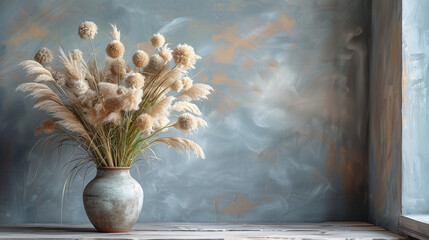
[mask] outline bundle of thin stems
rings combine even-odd
[[[201,158],[205,158],[203,151],[199,145],[192,141],[181,137],[162,137],[158,135],[172,127],[189,134],[208,124],[200,117],[201,113],[197,105],[190,101],[205,100],[213,90],[208,84],[194,84],[192,79],[187,76],[187,70],[192,69],[199,58],[192,47],[186,44],[179,44],[173,51],[169,48],[163,35],[157,33],[150,39],[156,53],[151,56],[141,50],[137,50],[132,57],[133,66],[129,66],[123,57],[125,48],[120,39],[120,33],[115,25],[112,25],[111,39],[106,48],[106,62],[103,69],[98,65],[92,41],[98,30],[96,24],[86,21],[79,26],[78,33],[81,38],[90,41],[92,60],[85,61],[79,48],[67,53],[60,49],[59,64],[54,66],[52,51],[46,48],[39,49],[33,60],[24,60],[21,64],[28,74],[34,77],[34,81],[21,84],[16,89],[27,93],[36,99],[34,107],[46,111],[53,118],[44,121],[36,130],[36,134],[48,134],[50,139],[55,139],[48,148],[57,149],[69,142],[80,147],[86,155],[85,159],[94,163],[99,167],[126,167],[131,165],[140,154],[145,154],[148,148],[157,143],[163,143],[179,151],[193,152]]]

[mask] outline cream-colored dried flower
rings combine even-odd
[[[178,101],[180,102],[176,102],[171,108],[171,111],[184,112],[190,112],[197,115],[201,115],[201,113],[197,105],[194,104],[186,101]]]
[[[141,50],[139,50],[133,55],[132,60],[134,64],[137,68],[142,68],[146,66],[149,62],[149,57],[147,53]]]
[[[141,89],[127,89],[127,91],[123,94],[121,95],[122,99],[122,110],[127,111],[138,110],[139,108],[139,104],[141,103],[143,94],[143,90]]]
[[[183,84],[181,80],[180,79],[175,81],[174,81],[172,85],[171,84],[171,89],[174,91],[178,92],[182,90],[183,88]]]
[[[78,33],[81,39],[93,39],[95,35],[96,34],[97,34],[98,27],[97,26],[94,22],[89,21],[85,21],[79,26]]]
[[[165,39],[163,35],[159,33],[156,34],[155,33],[151,39],[151,42],[154,47],[159,48],[163,46],[165,42]]]
[[[82,51],[78,49],[74,49],[71,53],[71,58],[76,61],[82,61],[83,59],[83,55]]]
[[[72,89],[75,94],[80,95],[84,94],[88,91],[89,87],[87,82],[84,80],[73,81],[73,87]]]
[[[105,82],[101,82],[98,84],[98,88],[100,93],[102,97],[112,97],[117,95],[118,85],[116,84]]]
[[[124,59],[117,59],[110,62],[110,67],[109,67],[111,74],[115,76],[114,79],[116,83],[117,81],[117,76],[120,75],[118,76],[122,79],[126,73],[127,69],[127,67],[126,63]]]
[[[191,88],[187,90],[182,92],[178,97],[180,99],[186,101],[196,100],[200,100],[207,99],[207,97],[213,90],[214,89],[210,86],[206,84],[197,83],[199,84],[194,84]]]
[[[174,50],[172,54],[173,56],[174,61],[177,66],[185,69],[194,68],[194,63],[195,65],[197,59],[201,59],[201,57],[195,54],[194,49],[193,47],[186,44],[179,44]]]
[[[114,59],[118,59],[118,58],[122,57],[125,51],[125,47],[124,46],[121,42],[117,40],[113,40],[108,44],[106,48],[106,52],[109,57]]]
[[[190,89],[193,85],[193,80],[189,77],[183,77],[182,79],[183,89],[186,90]]]
[[[106,117],[105,119],[104,117],[103,123],[112,123],[119,124],[121,120],[122,117],[120,112],[113,112],[109,113]]]
[[[65,73],[64,73],[60,71],[56,71],[55,73],[54,71],[53,77],[55,81],[56,81],[58,85],[62,86],[65,85],[66,81],[66,77]]]
[[[93,107],[98,98],[98,96],[97,92],[91,89],[87,89],[89,90],[84,94],[78,97],[78,99],[81,105],[84,107],[90,108]]]
[[[139,73],[130,73],[125,76],[125,81],[126,85],[130,88],[142,88],[144,85],[144,76]]]
[[[46,120],[42,122],[40,126],[36,128],[35,133],[35,135],[38,135],[42,133],[50,133],[54,131],[55,129],[55,122],[51,120]]]
[[[120,110],[121,110],[122,106],[122,99],[119,97],[109,97],[104,100],[104,107],[106,111],[106,112],[110,113],[112,112],[116,112]]]
[[[159,49],[159,53],[158,54],[167,62],[169,62],[172,58],[172,51],[169,47],[168,49],[168,44],[164,45],[163,47]]]
[[[47,48],[42,48],[35,54],[34,59],[34,60],[38,62],[43,65],[46,65],[52,62],[53,58],[53,54],[51,50]]]
[[[165,64],[165,63],[164,59],[159,56],[160,55],[154,54],[156,55],[152,55],[147,66],[144,68],[144,72],[146,75],[150,75],[158,73]]]
[[[194,130],[198,127],[198,122],[196,118],[196,117],[189,113],[185,113],[178,117],[177,122],[172,126],[184,132],[188,133]]]
[[[151,132],[153,125],[153,120],[151,116],[147,114],[143,114],[139,116],[138,116],[136,120],[137,122],[137,127],[142,131],[144,131]]]
[[[152,117],[159,117],[164,116],[168,117],[170,113],[169,112],[169,111],[171,107],[171,103],[174,101],[175,97],[171,96],[168,96],[161,100],[152,107],[149,113]]]

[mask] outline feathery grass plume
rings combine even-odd
[[[141,89],[127,89],[126,93],[122,95],[122,110],[126,111],[139,110],[139,104],[141,103],[143,94],[143,90]]]
[[[142,68],[146,66],[149,62],[149,57],[147,53],[141,50],[139,50],[133,55],[132,60],[134,64],[137,68]]]
[[[196,62],[196,60],[201,59],[201,57],[195,54],[194,49],[193,47],[186,44],[180,44],[173,50],[172,54],[175,64],[179,67],[186,69],[192,68],[193,69]]]
[[[82,51],[78,49],[74,49],[71,53],[71,58],[76,61],[82,61],[83,59],[83,55]]]
[[[79,103],[85,108],[89,108],[93,107],[95,103],[98,99],[98,93],[95,91],[91,89],[87,89],[89,90],[84,94],[78,97]]]
[[[35,133],[35,135],[38,135],[42,133],[47,133],[45,134],[52,133],[55,129],[55,122],[51,120],[46,120],[42,122],[40,126],[36,128]]]
[[[189,133],[198,128],[198,121],[196,118],[196,117],[189,113],[185,113],[178,117],[177,122],[172,126],[186,133]]]
[[[56,81],[59,86],[61,86],[65,85],[66,81],[66,76],[63,72],[59,71],[56,71],[53,75],[54,80]]]
[[[165,129],[161,132],[164,132],[168,130],[168,128],[164,128],[169,124],[170,120],[165,116],[159,116],[155,118],[153,118],[153,129],[156,131],[160,130],[163,128]]]
[[[122,98],[120,97],[109,97],[104,100],[104,108],[108,113],[117,112],[121,110],[122,108]]]
[[[53,58],[53,54],[51,50],[47,48],[42,48],[35,54],[34,59],[34,60],[43,65],[46,65],[51,63],[54,57]]]
[[[151,132],[153,125],[153,120],[151,116],[147,114],[141,114],[141,115],[137,117],[136,122],[137,120],[137,127],[142,131],[144,131]]]
[[[30,95],[37,99],[37,100],[33,108],[37,108],[46,111],[54,117],[58,119],[57,123],[67,129],[78,134],[85,139],[89,139],[88,134],[83,126],[79,120],[75,116],[62,102],[58,95],[54,92],[47,86],[45,84],[35,83],[23,83],[18,86],[16,90],[26,92],[30,91],[29,97]]]
[[[152,107],[149,113],[152,117],[164,116],[168,117],[169,116],[169,112],[171,105],[171,104],[174,100],[176,98],[172,96],[168,96],[157,103]]]
[[[206,84],[202,84],[198,83],[199,84],[194,84],[191,88],[187,90],[182,92],[177,98],[184,101],[199,100],[207,99],[207,97],[213,90],[214,89],[210,86]]]
[[[156,34],[155,33],[151,39],[150,38],[152,46],[156,47],[154,48],[159,48],[163,46],[165,42],[165,39],[163,35],[159,33]]]
[[[205,155],[203,151],[199,145],[194,142],[190,140],[178,137],[166,137],[164,138],[159,138],[153,141],[152,143],[160,142],[165,144],[179,152],[184,151],[185,151],[189,154],[190,151],[193,151],[195,154],[203,159],[205,159]]]
[[[126,85],[130,88],[142,88],[144,85],[144,76],[139,73],[130,73],[126,75],[125,80]]]
[[[184,112],[190,112],[197,115],[201,115],[201,113],[197,105],[194,104],[186,101],[178,101],[180,102],[176,102],[171,108],[171,111]]]
[[[109,97],[116,96],[117,94],[118,89],[118,85],[116,84],[104,82],[100,82],[98,85],[99,92],[101,96],[105,97]]]
[[[85,72],[81,63],[72,59],[70,53],[68,57],[60,47],[60,61],[63,65],[65,67],[66,79],[67,83],[71,84],[71,82],[83,79],[85,78]]]
[[[162,58],[167,62],[169,62],[172,58],[172,51],[169,47],[168,49],[168,44],[164,45],[164,46],[160,48],[158,53],[161,57]]]
[[[186,76],[182,78],[183,89],[186,90],[190,89],[191,88],[193,84],[193,80],[189,77]]]
[[[93,39],[95,35],[96,34],[97,34],[98,27],[97,26],[94,22],[89,21],[85,21],[79,26],[78,31],[78,35],[83,39]]]
[[[20,63],[20,64],[24,69],[27,73],[27,76],[34,75],[39,75],[39,76],[43,75],[47,77],[48,78],[52,78],[52,76],[51,72],[42,66],[39,62],[31,60],[27,60]]]
[[[151,56],[149,62],[143,70],[143,74],[146,74],[147,76],[151,76],[159,72],[165,64],[165,61],[157,54]]]
[[[111,24],[113,31],[112,29],[111,36],[111,42],[107,45],[106,50],[107,55],[112,58],[115,59],[122,57],[124,53],[125,49],[125,48],[121,41],[120,40],[120,33],[117,28],[116,25]]]
[[[113,112],[109,113],[106,117],[105,119],[104,117],[103,123],[110,123],[119,124],[122,118],[122,115],[118,112]]]

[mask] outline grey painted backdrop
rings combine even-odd
[[[25,80],[22,70],[16,66],[21,61],[32,57],[38,49],[44,46],[56,50],[60,47],[69,50],[79,47],[87,54],[89,46],[76,35],[77,26],[83,21],[90,20],[98,24],[99,32],[94,42],[101,62],[103,58],[110,22],[118,25],[127,49],[125,58],[129,58],[138,46],[149,51],[147,40],[156,32],[162,32],[173,45],[184,42],[191,44],[203,58],[190,74],[195,80],[212,84],[216,90],[208,102],[201,107],[209,126],[193,137],[205,150],[208,159],[202,160],[182,155],[164,147],[154,148],[161,160],[139,161],[132,173],[143,186],[146,198],[139,221],[262,222],[349,220],[367,220],[367,116],[366,5],[364,0],[276,1],[0,1],[0,74],[1,78],[0,89],[0,222],[61,222],[70,222],[77,223],[88,222],[83,209],[81,198],[83,187],[94,175],[93,168],[88,168],[86,180],[82,171],[69,186],[62,206],[61,196],[65,176],[61,176],[62,166],[72,151],[66,148],[57,165],[54,157],[45,161],[38,168],[44,147],[37,147],[29,159],[26,158],[37,139],[32,132],[47,115],[31,109],[33,101],[14,91],[15,87]]]

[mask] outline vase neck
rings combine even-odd
[[[112,176],[130,176],[130,168],[128,167],[99,167],[101,168],[97,168],[97,177]]]

